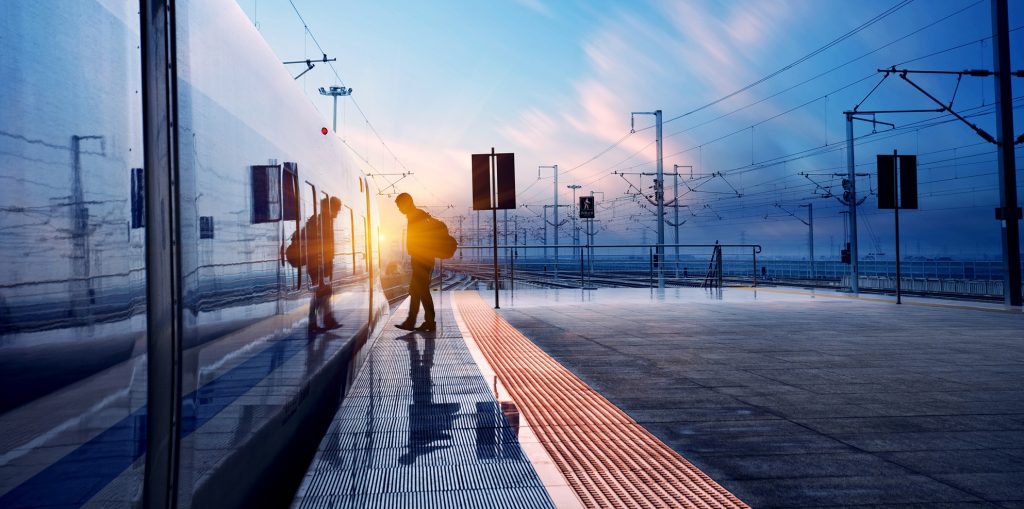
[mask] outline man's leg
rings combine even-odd
[[[317,288],[313,291],[309,305],[308,322],[307,330],[311,333],[315,333],[323,331],[318,322],[318,309],[321,307],[320,290],[321,289]]]
[[[424,308],[425,322],[429,324],[435,324],[435,312],[433,300],[430,291],[431,282],[434,263],[432,259],[429,265],[424,265],[424,278],[422,302]]]
[[[331,304],[331,299],[333,292],[333,287],[332,283],[323,283],[318,291],[320,292],[319,298],[320,314],[325,329],[335,329],[341,327],[341,325],[334,316]]]
[[[418,315],[423,292],[420,287],[422,282],[420,275],[422,271],[421,265],[413,261],[412,264],[412,272],[409,287],[410,302],[409,313],[406,319],[403,323],[395,325],[400,329],[411,330],[415,327],[415,322]]]
[[[430,293],[431,279],[434,263],[433,259],[421,263],[421,271],[418,275],[422,280],[421,287],[422,291],[421,298],[425,313],[424,322],[416,329],[425,332],[432,332],[436,329],[435,316],[435,312],[432,297]]]

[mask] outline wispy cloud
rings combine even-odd
[[[547,17],[552,17],[552,11],[545,3],[540,0],[516,0],[517,3],[530,10]]]

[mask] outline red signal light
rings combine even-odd
[[[329,131],[328,132],[328,128],[324,127],[322,127],[321,132],[323,135],[327,135]]]

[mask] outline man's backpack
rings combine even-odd
[[[305,264],[301,254],[300,243],[298,239],[299,235],[299,230],[297,229],[293,234],[288,245],[285,250],[285,260],[293,267],[298,268]]]
[[[436,258],[449,259],[453,257],[457,249],[458,244],[455,238],[450,235],[447,225],[443,222],[431,216],[426,215],[422,227],[423,234],[424,252]]]

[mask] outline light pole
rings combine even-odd
[[[326,96],[331,96],[333,99],[333,109],[332,132],[336,132],[337,101],[338,97],[351,95],[353,89],[351,88],[340,86],[331,86],[326,91],[324,87],[319,87],[319,94]]]
[[[576,202],[576,190],[582,187],[581,185],[571,184],[566,187],[572,189],[573,193],[573,200],[570,206],[570,213],[572,214],[573,226],[573,242],[574,246],[578,245],[577,219],[579,214]],[[575,215],[571,212],[575,209]]]

